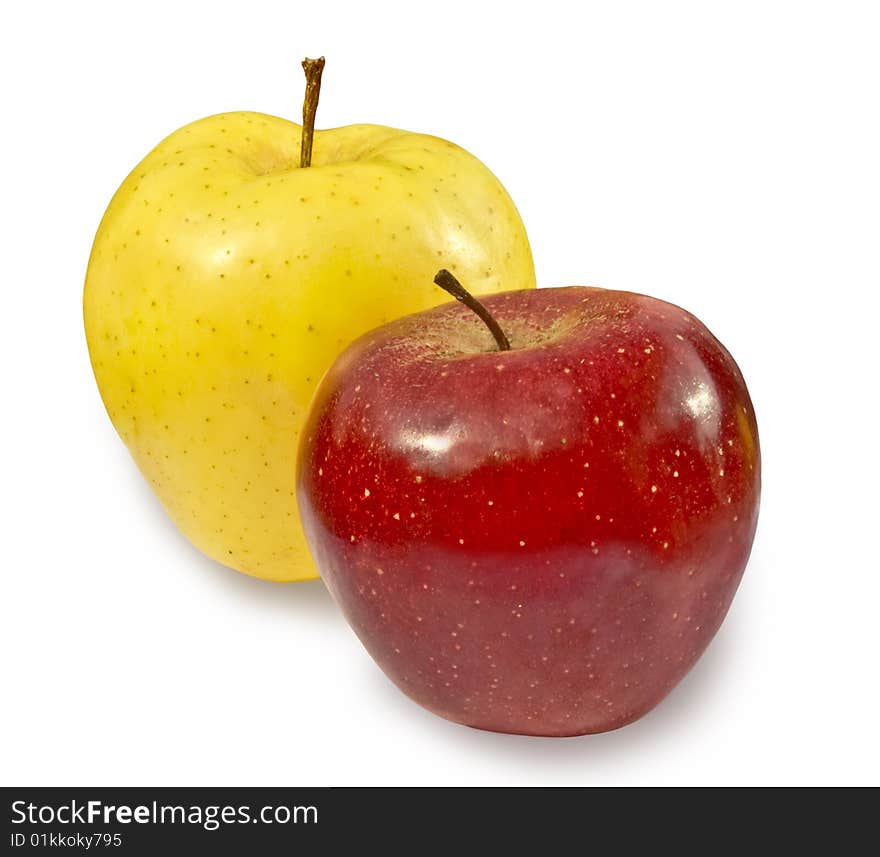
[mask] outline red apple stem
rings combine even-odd
[[[314,59],[306,58],[301,62],[306,78],[306,87],[303,105],[303,121],[301,139],[300,168],[306,168],[311,166],[314,130],[315,121],[320,92],[322,74],[325,63],[325,57]]]
[[[498,323],[492,316],[483,304],[466,290],[451,272],[442,268],[434,277],[434,283],[447,292],[474,312],[484,323],[492,334],[500,351],[507,351],[511,350],[510,342]]]

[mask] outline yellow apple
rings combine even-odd
[[[299,433],[315,386],[335,357],[356,337],[387,320],[449,300],[431,281],[438,268],[450,268],[478,294],[535,286],[532,258],[524,227],[511,199],[494,175],[471,154],[444,139],[373,125],[357,125],[315,132],[311,166],[300,168],[301,126],[284,119],[251,112],[235,112],[194,121],[166,138],[131,173],[112,199],[95,238],[84,289],[84,320],[93,369],[109,416],[139,467],[182,532],[209,557],[243,572],[281,582],[317,577],[299,524],[294,485],[294,465]]]

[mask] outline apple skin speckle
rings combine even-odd
[[[326,583],[367,650],[404,693],[438,715],[476,728],[560,737],[605,731],[630,723],[659,703],[689,670],[718,630],[739,584],[754,540],[760,493],[760,455],[755,417],[743,378],[730,355],[701,322],[683,310],[647,296],[581,287],[502,293],[483,300],[512,341],[512,351],[498,352],[486,327],[464,307],[454,303],[393,322],[359,339],[334,364],[318,389],[299,449],[298,496],[307,538]],[[363,501],[363,485],[370,485],[370,502]]]

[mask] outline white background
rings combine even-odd
[[[351,2],[150,3],[19,3],[6,10],[2,36],[2,365],[3,369],[2,780],[5,784],[878,784],[878,628],[880,621],[878,418],[880,247],[880,25],[871,2],[601,3]],[[242,577],[203,558],[178,534],[137,472],[104,413],[89,367],[81,319],[81,290],[91,241],[104,208],[121,179],[162,136],[201,115],[246,108],[297,118],[301,103],[301,56],[328,56],[318,126],[375,122],[447,136],[485,160],[508,187],[528,226],[541,285],[584,283],[647,292],[687,307],[703,319],[735,355],[749,383],[759,420],[764,459],[764,502],[753,556],[730,614],[707,654],[666,702],[635,725],[601,736],[559,741],[485,734],[439,720],[405,699],[380,673],[342,620],[320,582],[284,587]]]

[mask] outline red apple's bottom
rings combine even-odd
[[[595,552],[559,548],[539,558],[523,555],[522,568],[507,557],[465,562],[447,551],[362,551],[355,545],[335,545],[336,560],[319,556],[326,581],[361,641],[392,681],[411,698],[439,716],[482,730],[540,736],[571,736],[612,730],[633,722],[657,705],[689,670],[711,640],[727,612],[747,560],[749,545],[724,539],[694,547],[674,563],[665,563],[653,554],[607,544]]]

